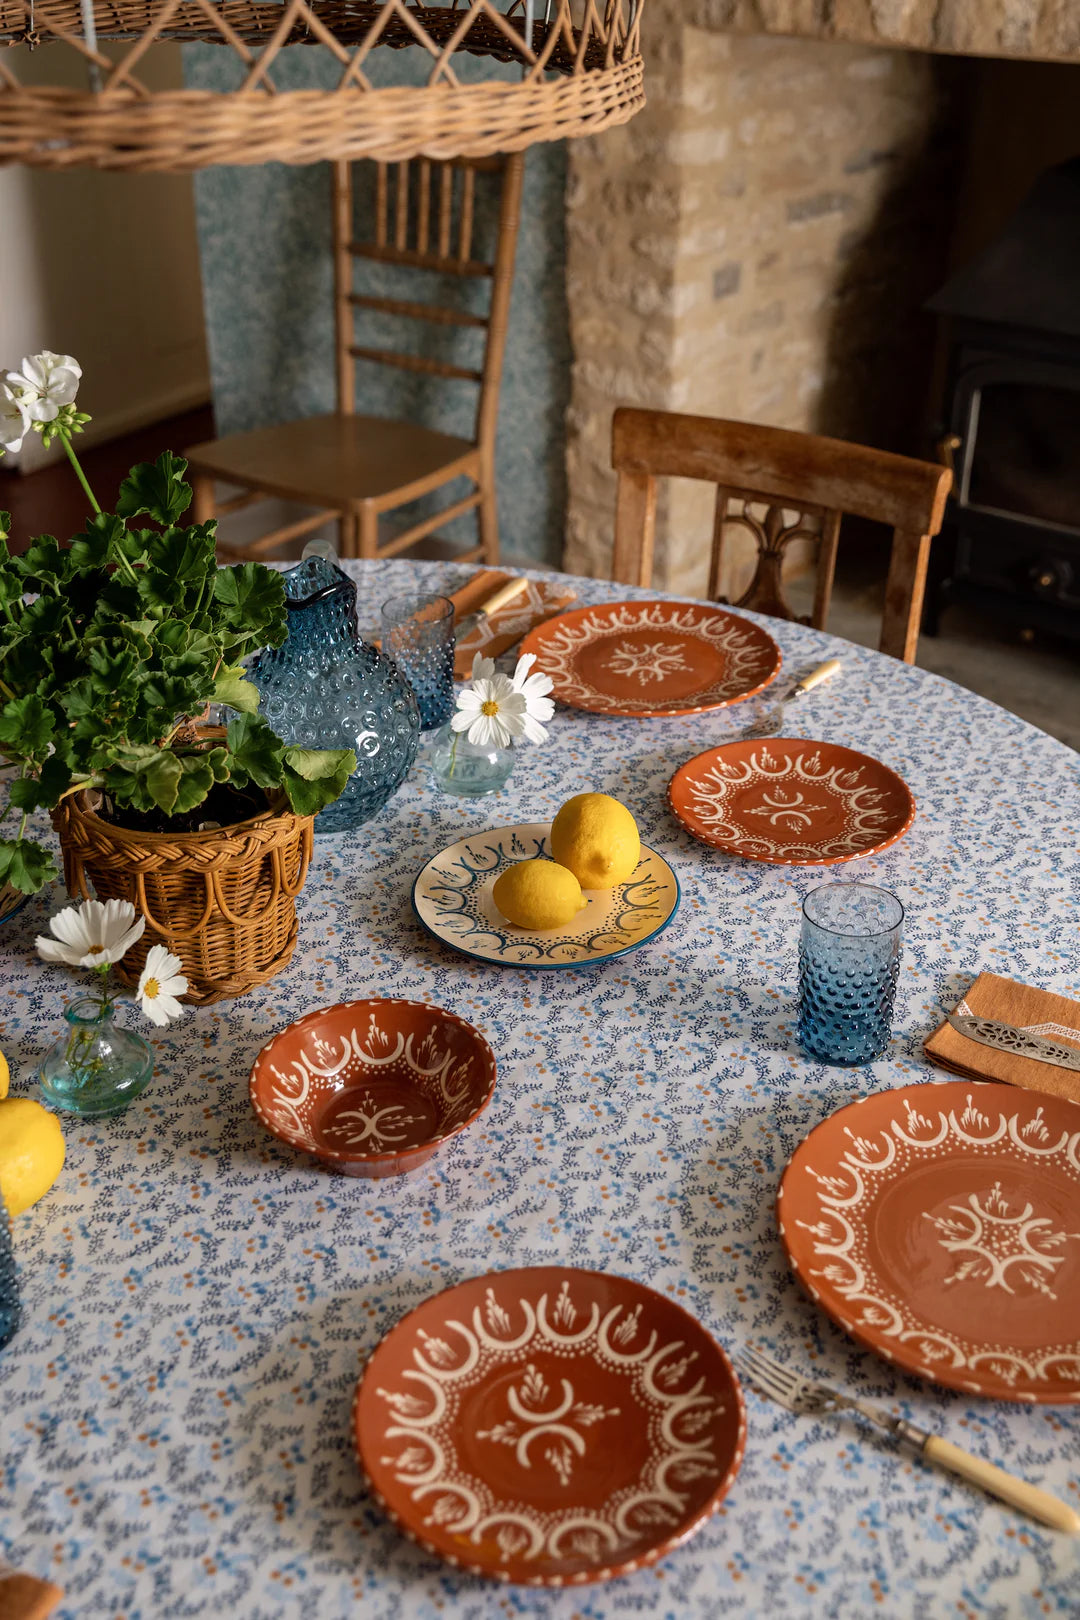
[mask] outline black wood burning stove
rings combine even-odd
[[[926,307],[947,319],[950,346],[945,415],[954,450],[955,485],[930,584],[927,629],[933,634],[941,608],[962,599],[1007,615],[1024,626],[1080,639],[1080,156],[1044,173],[999,239],[949,281]]]

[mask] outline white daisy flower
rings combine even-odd
[[[554,713],[554,701],[546,695],[553,689],[553,679],[543,672],[529,673],[536,660],[536,654],[525,654],[519,658],[512,680],[512,686],[526,698],[526,713],[523,720],[524,733],[535,745],[547,740],[547,731],[540,722],[549,721]]]
[[[81,365],[72,357],[46,350],[23,359],[21,371],[7,372],[6,383],[27,410],[31,420],[44,423],[55,419],[61,407],[74,402],[82,375]]]
[[[145,931],[145,919],[137,915],[134,906],[126,900],[113,899],[103,903],[97,900],[88,900],[79,905],[65,908],[50,919],[49,926],[54,938],[39,935],[36,942],[38,951],[44,960],[82,968],[101,968],[118,961]]]
[[[454,732],[466,732],[471,743],[480,746],[508,747],[525,737],[537,744],[546,740],[547,733],[540,721],[550,719],[555,705],[545,694],[552,688],[551,678],[541,674],[529,675],[536,655],[526,655],[519,660],[513,678],[496,672],[494,661],[478,654],[474,657],[471,682],[456,698],[458,712],[450,720]]]
[[[168,951],[165,946],[158,944],[151,948],[137,987],[137,994],[142,1012],[156,1025],[163,1027],[183,1014],[185,1010],[176,998],[188,990],[188,980],[179,970],[182,964],[180,959]]]

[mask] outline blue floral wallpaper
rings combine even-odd
[[[211,168],[196,176],[196,202],[209,351],[219,433],[225,433],[334,409],[330,175],[328,166],[267,166]],[[544,143],[528,151],[514,288],[501,398],[497,455],[501,536],[504,553],[556,565],[561,560],[565,507],[564,422],[569,392],[570,354],[565,294],[564,146]],[[454,434],[472,435],[476,393],[473,386],[358,365],[358,409],[379,414],[405,417]],[[341,71],[321,47],[295,46],[282,53],[272,72],[279,89],[330,87]],[[239,83],[240,60],[212,44],[184,46],[185,83],[191,88],[227,90]],[[421,82],[428,59],[420,51],[376,51],[364,69],[375,84]],[[448,329],[425,334],[426,351],[473,365],[477,334]],[[412,324],[384,317],[381,331],[369,316],[359,342],[405,348],[416,341]],[[458,74],[463,79],[516,72],[509,66],[465,57]],[[358,216],[370,201],[373,167],[362,163],[356,170]],[[396,271],[398,297],[440,297],[439,288],[405,287]],[[356,287],[390,292],[360,265]],[[471,519],[441,532],[472,537]],[[461,286],[446,291],[447,302],[462,299]],[[477,232],[489,222],[478,207]]]

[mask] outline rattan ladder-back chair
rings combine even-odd
[[[747,527],[758,545],[757,567],[750,586],[736,604],[788,620],[796,618],[783,592],[782,569],[785,549],[796,539],[817,542],[815,597],[809,624],[826,629],[841,519],[845,513],[886,524],[893,532],[879,650],[911,664],[915,659],[931,541],[940,529],[952,475],[944,467],[842,441],[766,426],[658,411],[623,408],[614,413],[612,459],[618,477],[612,580],[648,587],[652,577],[657,475],[703,480],[717,485],[708,594],[719,601],[725,531],[730,523]]]
[[[200,523],[271,497],[319,507],[313,515],[279,527],[238,550],[219,545],[222,556],[256,556],[299,539],[333,518],[339,519],[342,556],[392,556],[431,534],[442,524],[473,509],[477,515],[479,545],[456,554],[456,560],[498,561],[498,532],[494,462],[496,422],[521,200],[523,157],[517,155],[443,162],[419,159],[414,179],[409,162],[394,165],[394,184],[386,164],[376,166],[373,240],[354,238],[352,170],[346,162],[333,165],[333,198],[337,412],[201,443],[186,451],[194,492],[194,516]],[[441,378],[461,378],[478,385],[474,438],[455,437],[408,422],[357,413],[355,406],[357,360]],[[474,370],[420,353],[362,346],[354,340],[358,310],[413,322],[478,329],[484,333],[483,363]],[[355,291],[354,272],[357,259],[453,277],[490,280],[487,314]],[[470,492],[379,545],[379,521],[383,516],[462,477],[474,484]],[[500,187],[494,258],[473,258],[477,176],[488,175]],[[215,482],[241,486],[241,494],[217,504]]]

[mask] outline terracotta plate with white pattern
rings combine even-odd
[[[876,1094],[840,1110],[815,1128],[790,1158],[776,1201],[781,1238],[795,1273],[823,1310],[858,1341],[910,1373],[971,1393],[1000,1400],[1061,1404],[1080,1401],[1080,1104],[998,1083],[956,1082],[914,1085]]]
[[[380,1502],[409,1536],[460,1567],[509,1583],[557,1587],[605,1580],[653,1563],[685,1541],[718,1506],[738,1472],[745,1445],[745,1415],[739,1384],[726,1354],[698,1322],[674,1301],[628,1278],[554,1266],[493,1272],[446,1290],[412,1311],[376,1346],[356,1390],[352,1422],[362,1465]]]
[[[571,707],[614,716],[653,717],[688,715],[729,706],[759,692],[776,676],[781,664],[781,650],[765,630],[751,620],[708,603],[697,604],[647,601],[614,603],[565,612],[534,629],[522,642],[521,652],[536,654],[539,668],[553,679],[553,697]]]
[[[707,844],[746,859],[797,866],[832,865],[882,851],[902,837],[912,824],[916,807],[911,791],[896,773],[873,758],[835,744],[777,737],[729,742],[695,757],[676,772],[669,783],[669,801],[674,815],[691,834]]]

